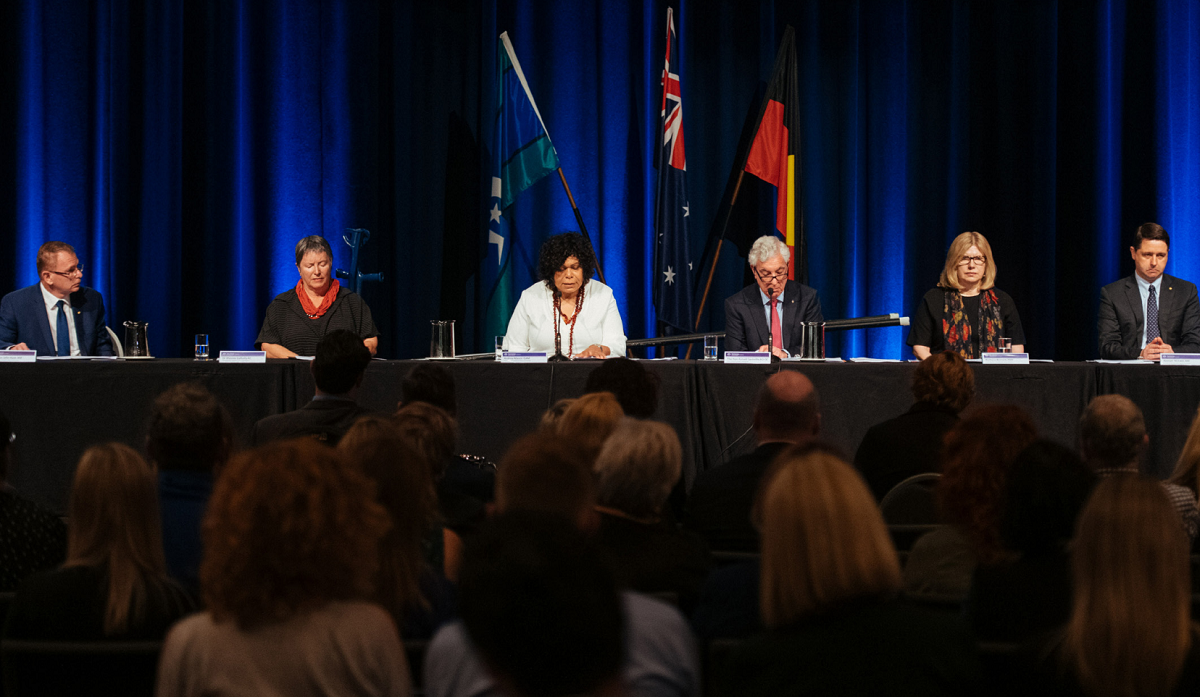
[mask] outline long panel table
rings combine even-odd
[[[116,439],[141,450],[153,397],[178,381],[196,380],[211,389],[231,410],[242,445],[247,443],[255,419],[295,409],[310,399],[315,388],[306,362],[271,360],[264,365],[233,365],[177,359],[149,361],[56,361],[33,364],[0,364],[0,407],[12,422],[16,435],[9,481],[27,495],[59,511],[64,511],[75,463],[89,444]],[[645,361],[643,365],[660,380],[660,404],[655,417],[674,425],[683,445],[685,483],[690,484],[698,473],[754,448],[750,416],[757,391],[768,375],[778,370],[800,370],[810,377],[822,395],[822,433],[851,457],[868,427],[906,410],[913,401],[908,390],[914,363],[791,363],[757,366],[685,361]],[[974,405],[1008,402],[1026,407],[1045,436],[1074,445],[1079,414],[1093,395],[1116,392],[1128,395],[1144,410],[1152,438],[1144,469],[1160,477],[1170,473],[1200,399],[1200,368],[1072,363],[974,367],[978,389]],[[461,451],[499,460],[513,440],[535,428],[543,411],[560,398],[580,395],[594,362],[504,366],[490,361],[444,362],[457,382]],[[418,361],[373,361],[358,397],[364,406],[383,411],[393,411],[401,397],[401,380]]]

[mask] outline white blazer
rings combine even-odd
[[[561,350],[564,356],[572,356],[595,344],[609,348],[612,356],[626,356],[626,338],[621,317],[611,289],[597,280],[591,279],[584,285],[584,304],[576,320],[573,348],[571,344],[571,329],[554,310],[552,292],[543,281],[539,281],[523,291],[507,328],[504,347],[507,351],[545,351],[552,355],[554,351],[555,321],[559,324]]]

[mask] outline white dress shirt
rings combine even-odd
[[[626,339],[621,318],[611,288],[591,278],[584,286],[584,302],[575,323],[573,346],[571,342],[571,328],[554,308],[552,291],[541,280],[523,291],[508,326],[504,344],[504,351],[545,351],[553,356],[556,320],[559,328],[562,355],[567,356],[576,355],[593,344],[609,348],[612,356],[624,356],[626,351]]]
[[[57,327],[59,310],[57,305],[60,300],[64,302],[63,310],[66,314],[67,325],[69,334],[70,356],[81,356],[73,313],[69,298],[61,299],[54,296],[43,284],[39,283],[39,287],[43,295],[52,338],[52,346],[57,347],[58,343]]]

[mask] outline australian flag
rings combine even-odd
[[[692,306],[693,277],[692,258],[689,251],[687,227],[689,208],[686,186],[686,168],[680,82],[678,72],[678,43],[674,25],[672,8],[667,8],[666,56],[662,76],[661,124],[655,161],[658,173],[656,197],[655,226],[656,240],[654,256],[654,302],[659,322],[679,332],[692,332],[694,318]]]

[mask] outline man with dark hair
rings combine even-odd
[[[112,343],[105,325],[105,311],[102,295],[94,289],[82,286],[83,268],[72,246],[60,241],[48,241],[39,248],[36,263],[39,283],[9,293],[0,300],[0,349],[36,350],[40,356],[113,356]]]
[[[1154,223],[1145,223],[1137,229],[1130,251],[1135,265],[1135,274],[1101,288],[1098,324],[1100,358],[1105,359],[1137,359],[1158,360],[1162,353],[1200,353],[1200,305],[1195,284],[1164,274],[1171,238],[1162,227]]]
[[[215,475],[231,456],[234,434],[230,414],[211,392],[198,383],[181,383],[160,394],[153,403],[147,429],[146,448],[148,459],[157,466],[164,552],[169,574],[191,591],[198,590],[199,565],[202,554],[200,527],[212,490]]]
[[[751,522],[750,515],[761,478],[772,460],[789,445],[809,442],[818,436],[820,428],[819,396],[815,387],[807,377],[797,371],[783,370],[771,376],[760,389],[753,417],[753,428],[759,445],[755,450],[718,467],[701,473],[696,479],[689,496],[686,517],[688,526],[706,537],[711,548],[719,550],[744,551],[759,551],[758,533]]]
[[[443,409],[452,417],[457,416],[456,387],[453,375],[443,366],[432,363],[425,363],[413,367],[405,377],[401,385],[401,397],[402,405],[407,405],[413,402],[424,402]]]
[[[265,417],[255,424],[252,440],[255,445],[298,436],[309,436],[334,446],[357,419],[373,412],[358,405],[354,398],[372,355],[357,335],[349,330],[335,330],[325,335],[318,344],[316,354],[310,367],[315,383],[315,396],[307,405],[293,412]]]
[[[609,392],[613,394],[627,416],[642,419],[650,419],[657,409],[659,382],[657,376],[647,371],[639,362],[623,357],[607,359],[599,366],[591,371],[585,384],[584,393]]]
[[[11,592],[26,578],[36,572],[58,566],[65,560],[67,536],[66,526],[57,515],[18,495],[4,480],[10,460],[11,443],[15,440],[9,420],[0,411],[0,505],[0,592]]]

